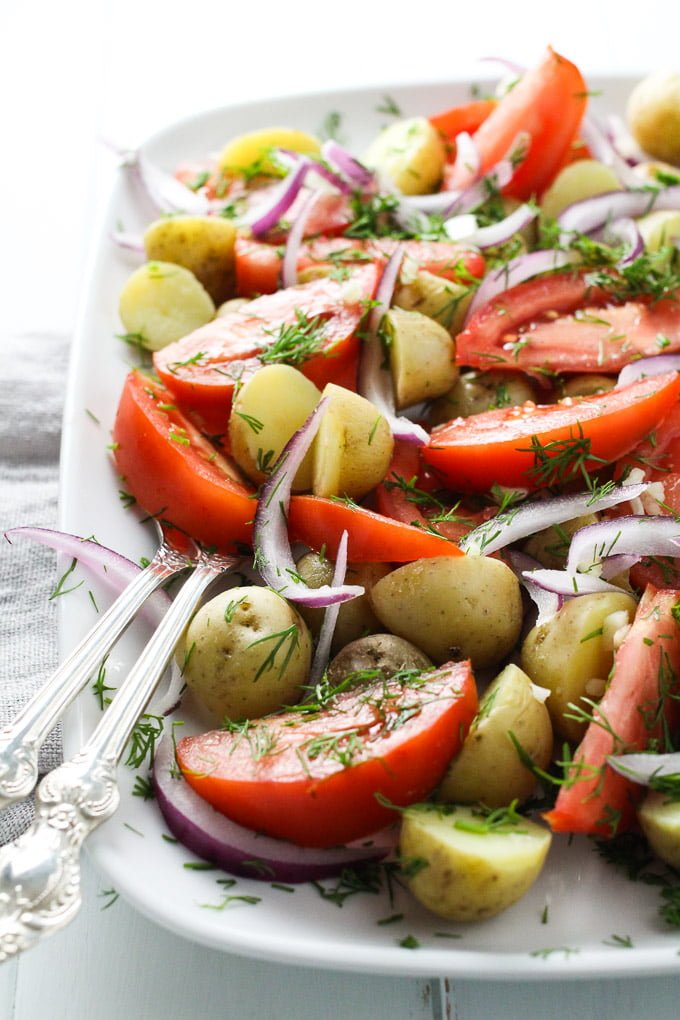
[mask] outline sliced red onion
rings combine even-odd
[[[286,841],[257,834],[239,825],[217,811],[193,790],[177,771],[172,741],[165,735],[159,743],[154,756],[153,777],[157,802],[170,831],[187,849],[230,873],[260,880],[295,883],[316,880],[337,874],[344,868],[385,857],[396,847],[398,829],[386,829],[369,838],[341,847],[326,849],[302,848]]]
[[[456,155],[453,171],[456,179],[463,181],[466,179],[472,181],[478,178],[481,168],[481,155],[478,148],[471,135],[467,132],[461,132],[455,137]]]
[[[384,270],[376,292],[374,303],[369,318],[367,335],[364,339],[359,369],[359,393],[374,404],[387,421],[395,438],[417,445],[426,445],[429,441],[429,436],[424,429],[403,416],[397,416],[396,412],[391,374],[383,364],[384,354],[378,335],[379,326],[383,317],[389,309],[403,258],[404,251],[402,245],[397,245]]]
[[[531,136],[526,132],[521,132],[515,137],[506,155],[485,174],[458,195],[443,214],[447,218],[453,215],[473,210],[487,201],[490,195],[500,190],[511,182],[517,167],[523,162],[531,143]]]
[[[510,566],[521,584],[525,589],[536,607],[537,615],[535,623],[538,627],[553,617],[562,607],[564,598],[556,593],[548,590],[529,579],[532,571],[540,568],[540,564],[531,557],[521,552],[513,550],[508,555]]]
[[[484,249],[504,243],[534,220],[538,214],[538,210],[528,204],[523,204],[502,220],[488,226],[480,228],[466,236],[456,238],[449,234],[448,225],[452,220],[445,221],[444,228],[452,240],[458,239],[463,240],[468,244]],[[462,217],[454,217],[454,230],[456,225],[455,221]]]
[[[644,241],[637,225],[634,220],[628,217],[622,217],[611,222],[605,228],[604,237],[607,244],[623,244],[625,252],[617,264],[620,268],[628,265],[641,255],[644,250]]]
[[[140,151],[128,153],[122,164],[138,183],[158,210],[165,213],[186,213],[198,215],[207,215],[211,209],[211,203],[202,193],[193,191],[171,174],[160,169]]]
[[[316,174],[325,180],[338,190],[345,194],[350,194],[352,189],[344,179],[325,163],[319,160],[309,158],[310,164],[309,171],[310,175]],[[295,151],[282,148],[274,149],[277,160],[290,169],[294,169],[303,160],[309,159]]]
[[[262,235],[275,226],[293,203],[303,185],[312,164],[308,158],[301,158],[293,169],[276,187],[272,188],[272,193],[264,209],[259,205],[252,214],[244,219],[244,223],[248,223],[256,236]]]
[[[285,446],[273,471],[262,487],[255,516],[253,542],[255,550],[255,562],[266,584],[287,599],[315,608],[321,608],[353,599],[365,593],[363,587],[350,585],[330,586],[326,585],[313,589],[304,584],[296,570],[287,529],[287,517],[293,480],[319,429],[328,398],[323,398],[306,421]]]
[[[374,182],[374,173],[359,161],[346,149],[334,140],[330,139],[323,143],[321,151],[324,159],[335,167],[353,184],[361,188],[369,188]]]
[[[647,159],[646,155],[637,143],[628,129],[623,118],[617,114],[608,114],[606,118],[606,135],[617,153],[629,166],[634,166]]]
[[[519,75],[525,74],[526,68],[522,65],[503,57],[489,56],[482,57],[476,58],[481,62],[487,62],[496,63],[503,67],[509,72]]]
[[[306,226],[314,206],[319,198],[319,192],[311,191],[304,199],[303,204],[288,234],[281,271],[281,281],[284,288],[292,287],[297,284],[298,280],[297,266],[300,247],[303,239]]]
[[[624,387],[640,379],[667,373],[673,371],[680,371],[680,354],[660,354],[658,355],[640,359],[624,366],[618,377],[617,388]]]
[[[522,255],[508,261],[504,266],[487,274],[475,294],[466,314],[465,325],[476,312],[499,294],[539,274],[556,270],[572,264],[574,258],[569,253],[554,249],[549,249]]]
[[[600,495],[590,491],[524,503],[492,518],[464,536],[458,546],[469,555],[488,555],[513,543],[552,526],[587,514],[606,509],[637,498],[649,488],[649,482],[618,486]]]
[[[554,570],[543,568],[522,573],[524,578],[549,592],[564,597],[603,592],[611,592],[620,593],[622,589],[606,582],[600,578],[593,575],[581,573],[573,574],[566,570]]]
[[[448,191],[422,195],[398,196],[400,205],[404,205],[407,209],[416,209],[429,215],[438,215],[442,214],[451,207],[453,199],[463,193],[460,191]]]
[[[657,189],[643,188],[608,192],[574,203],[566,208],[557,218],[565,243],[573,232],[587,234],[601,227],[609,221],[624,217],[640,217],[654,210],[680,210],[680,184],[669,187]]]
[[[662,556],[677,557],[680,553],[680,523],[671,517],[655,515],[620,517],[584,527],[573,535],[567,560],[567,572],[573,575],[580,569],[587,569],[612,556],[634,557],[637,561],[646,556]]]
[[[580,136],[588,148],[594,159],[610,167],[625,187],[633,187],[640,184],[627,161],[618,152],[597,120],[590,114],[586,114],[581,121]]]
[[[314,685],[320,681],[327,666],[332,642],[340,610],[340,604],[337,603],[326,608],[323,623],[320,631],[310,672],[310,684]],[[347,565],[348,531],[344,530],[339,541],[334,570],[331,583],[334,588],[343,585],[345,581]]]
[[[143,236],[120,230],[111,231],[111,238],[116,245],[121,248],[132,251],[139,254],[144,254],[145,250],[144,242],[142,237]]]
[[[680,751],[666,754],[642,753],[631,753],[607,757],[607,762],[615,771],[629,779],[643,785],[650,785],[651,780],[658,778],[671,776],[680,778]]]

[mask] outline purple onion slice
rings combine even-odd
[[[512,550],[508,557],[510,565],[520,583],[525,589],[535,605],[537,612],[535,624],[539,626],[552,618],[563,605],[564,600],[562,596],[539,585],[530,579],[531,571],[541,568],[539,562],[531,557],[521,552]]]
[[[287,529],[287,518],[293,480],[318,431],[328,399],[323,398],[284,448],[271,474],[262,487],[255,516],[253,542],[255,550],[255,564],[267,585],[287,599],[316,608],[321,608],[353,599],[365,593],[363,587],[350,585],[330,586],[326,585],[313,589],[304,584],[296,570]]]
[[[384,830],[372,837],[341,847],[326,849],[302,848],[286,841],[256,834],[232,821],[217,811],[197,794],[177,772],[172,741],[166,735],[159,743],[154,757],[153,777],[158,805],[171,833],[188,849],[230,873],[255,879],[295,883],[316,880],[337,874],[344,868],[385,857],[395,848],[397,840],[396,830]]]
[[[310,160],[306,158],[301,158],[291,172],[274,188],[265,208],[258,206],[252,216],[246,218],[255,236],[262,236],[275,226],[292,205],[299,192],[312,165]]]
[[[611,756],[607,757],[607,762],[616,772],[637,783],[644,785],[650,785],[651,781],[657,778],[668,777],[680,777],[680,751],[666,754],[646,753],[633,753]]]
[[[465,323],[482,307],[499,294],[541,273],[557,270],[573,264],[573,256],[564,251],[551,249],[538,251],[516,257],[508,262],[502,267],[487,274],[475,294],[467,312]]]
[[[538,215],[538,210],[528,204],[523,204],[516,209],[507,217],[491,225],[477,229],[466,235],[456,237],[453,233],[449,234],[448,224],[452,222],[452,231],[455,232],[457,226],[456,221],[461,217],[456,217],[444,223],[444,227],[452,240],[463,240],[468,244],[484,249],[502,244],[533,221]]]
[[[480,173],[481,165],[481,155],[478,148],[471,135],[467,132],[461,132],[455,137],[456,155],[454,166],[454,173],[458,171],[467,173],[472,181],[477,179]]]
[[[623,217],[637,218],[655,210],[680,210],[680,184],[664,188],[657,189],[641,188],[634,190],[611,191],[574,203],[566,208],[558,217],[557,221],[562,230],[563,239],[567,244],[573,232],[587,234],[601,227],[607,222]]]
[[[310,673],[310,684],[314,685],[320,681],[328,663],[331,646],[340,610],[340,604],[337,603],[326,608],[315,651]],[[334,588],[344,585],[346,575],[347,565],[348,531],[344,530],[339,541],[334,570],[331,583]]]
[[[329,139],[323,143],[321,151],[324,160],[333,165],[354,185],[360,188],[370,188],[374,183],[374,174],[348,151],[335,140]]]
[[[585,573],[572,574],[567,571],[543,568],[524,572],[523,576],[525,580],[532,582],[546,591],[562,597],[571,597],[579,595],[603,592],[611,592],[620,593],[622,589],[607,582],[596,576]]]
[[[298,281],[297,265],[300,248],[304,235],[306,225],[319,196],[319,192],[312,191],[304,197],[303,204],[288,234],[281,270],[281,281],[284,288],[295,286]]]
[[[680,371],[680,354],[661,354],[654,356],[639,359],[624,366],[618,377],[617,388],[626,386],[640,379],[673,371]]]
[[[646,556],[660,556],[677,557],[680,553],[680,523],[671,517],[655,516],[629,516],[617,518],[584,527],[572,536],[566,567],[569,574],[574,575],[580,570],[596,569],[602,561],[614,556],[634,557],[637,561]]]
[[[644,241],[637,225],[634,220],[628,217],[622,217],[608,224],[605,228],[604,235],[607,244],[623,244],[625,249],[624,254],[616,264],[620,267],[625,267],[634,261],[644,252]]]
[[[590,491],[524,503],[492,518],[464,536],[459,543],[460,548],[469,555],[487,555],[556,524],[563,523],[589,513],[597,512],[637,498],[650,487],[648,482],[614,487],[610,490],[599,493]]]
[[[453,215],[473,210],[487,201],[490,195],[500,190],[512,181],[516,168],[524,161],[531,142],[531,136],[525,132],[520,132],[513,141],[505,156],[485,174],[467,188],[457,195],[443,215],[447,218]]]
[[[594,158],[612,169],[624,187],[634,187],[640,183],[627,161],[620,154],[612,143],[606,132],[592,114],[586,114],[583,118],[580,129],[580,135]]]

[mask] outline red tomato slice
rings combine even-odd
[[[431,793],[441,779],[451,758],[458,752],[477,709],[477,693],[469,662],[449,663],[432,673],[359,685],[335,696],[321,711],[310,715],[296,710],[250,721],[246,733],[217,731],[181,740],[177,746],[177,759],[187,782],[216,809],[248,828],[306,846],[329,847],[368,835],[395,820],[395,812],[378,801],[378,795],[399,807],[420,801]],[[270,752],[256,756],[255,747],[270,746]]]
[[[631,827],[635,818],[635,805],[644,794],[644,788],[616,773],[605,763],[609,755],[645,750],[653,746],[661,751],[673,749],[665,746],[665,726],[673,717],[677,722],[680,667],[680,627],[673,614],[680,601],[680,590],[657,590],[650,585],[640,602],[632,628],[616,653],[613,674],[583,739],[574,755],[574,764],[568,774],[572,781],[561,787],[554,809],[545,816],[554,831],[585,833],[610,837]]]
[[[540,65],[525,73],[517,84],[499,102],[474,135],[475,143],[480,153],[482,173],[505,156],[519,132],[529,132],[531,139],[528,155],[517,170],[506,192],[520,199],[526,199],[545,190],[563,163],[577,132],[586,107],[587,87],[582,76],[576,66],[549,48]],[[452,190],[459,186],[455,170],[452,166],[445,180],[445,187]]]
[[[209,432],[218,433],[226,430],[234,388],[238,381],[244,381],[263,365],[262,355],[284,335],[286,327],[303,325],[314,336],[307,349],[302,345],[288,355],[283,351],[278,359],[295,365],[321,389],[329,381],[350,380],[357,366],[359,342],[357,331],[368,300],[372,297],[378,280],[379,268],[373,264],[358,267],[345,282],[325,278],[256,299],[242,311],[216,319],[154,355],[154,365],[163,382],[172,389],[183,406],[200,414]],[[317,330],[308,324],[317,319]]]
[[[168,520],[197,539],[225,550],[233,549],[235,543],[250,543],[255,505],[252,488],[242,480],[238,472],[195,428],[176,406],[171,392],[136,371],[127,376],[119,404],[113,431],[115,461],[125,485],[145,510]]]
[[[480,99],[456,106],[429,117],[430,123],[451,143],[455,143],[456,136],[463,132],[474,134],[499,103],[497,99]]]
[[[485,260],[480,253],[449,242],[416,240],[399,242],[391,238],[365,240],[339,237],[331,238],[324,237],[302,244],[298,261],[298,271],[320,266],[335,266],[339,274],[369,261],[386,262],[398,243],[403,246],[407,257],[424,270],[451,280],[466,282],[470,277],[481,278],[485,269]],[[281,247],[238,236],[235,246],[235,266],[238,295],[247,297],[275,292],[279,286],[282,257]]]
[[[677,301],[665,299],[652,304],[641,299],[621,304],[612,303],[605,289],[588,285],[587,273],[560,273],[525,282],[509,289],[478,310],[457,338],[457,363],[474,367],[529,371],[613,373],[640,357],[680,351],[680,319]]]
[[[300,495],[291,497],[288,515],[289,530],[292,540],[301,542],[316,550],[324,548],[330,557],[335,557],[344,530],[348,532],[348,562],[409,562],[417,559],[444,556],[464,555],[454,543],[427,530],[384,517],[365,508],[321,497]]]
[[[507,486],[532,487],[580,479],[580,466],[591,472],[601,470],[602,462],[610,463],[627,453],[665,417],[677,402],[680,391],[680,375],[674,372],[637,381],[625,387],[577,400],[569,398],[558,404],[541,406],[529,401],[518,407],[493,410],[438,426],[432,431],[430,445],[421,452],[425,462],[438,471],[455,491],[488,491],[494,483]]]

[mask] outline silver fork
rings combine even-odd
[[[170,577],[190,565],[197,552],[197,547],[191,542],[185,542],[179,533],[161,527],[154,521],[159,535],[160,545],[153,559],[126,588],[120,596],[98,620],[95,625],[12,722],[0,730],[0,809],[26,796],[35,788],[38,777],[38,752],[47,735],[150,595]]]
[[[202,593],[219,574],[231,569],[239,562],[236,558],[200,553],[196,568],[181,588],[156,631],[122,685],[90,738],[80,752],[45,776],[36,791],[36,819],[23,835],[0,850],[0,961],[28,948],[44,937],[66,926],[78,912],[81,902],[80,879],[80,851],[86,837],[116,810],[120,799],[115,770],[132,730],[155,690],[174,648]]]

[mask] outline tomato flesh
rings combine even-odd
[[[247,733],[215,731],[181,740],[177,746],[177,760],[187,782],[216,809],[246,827],[305,846],[328,847],[366,836],[396,820],[394,811],[379,801],[378,796],[399,807],[417,802],[428,796],[440,781],[452,757],[457,753],[477,710],[477,692],[469,662],[449,663],[416,679],[364,682],[336,696],[320,711],[308,714],[294,710],[249,722]],[[265,741],[272,750],[259,756],[252,751]]]

